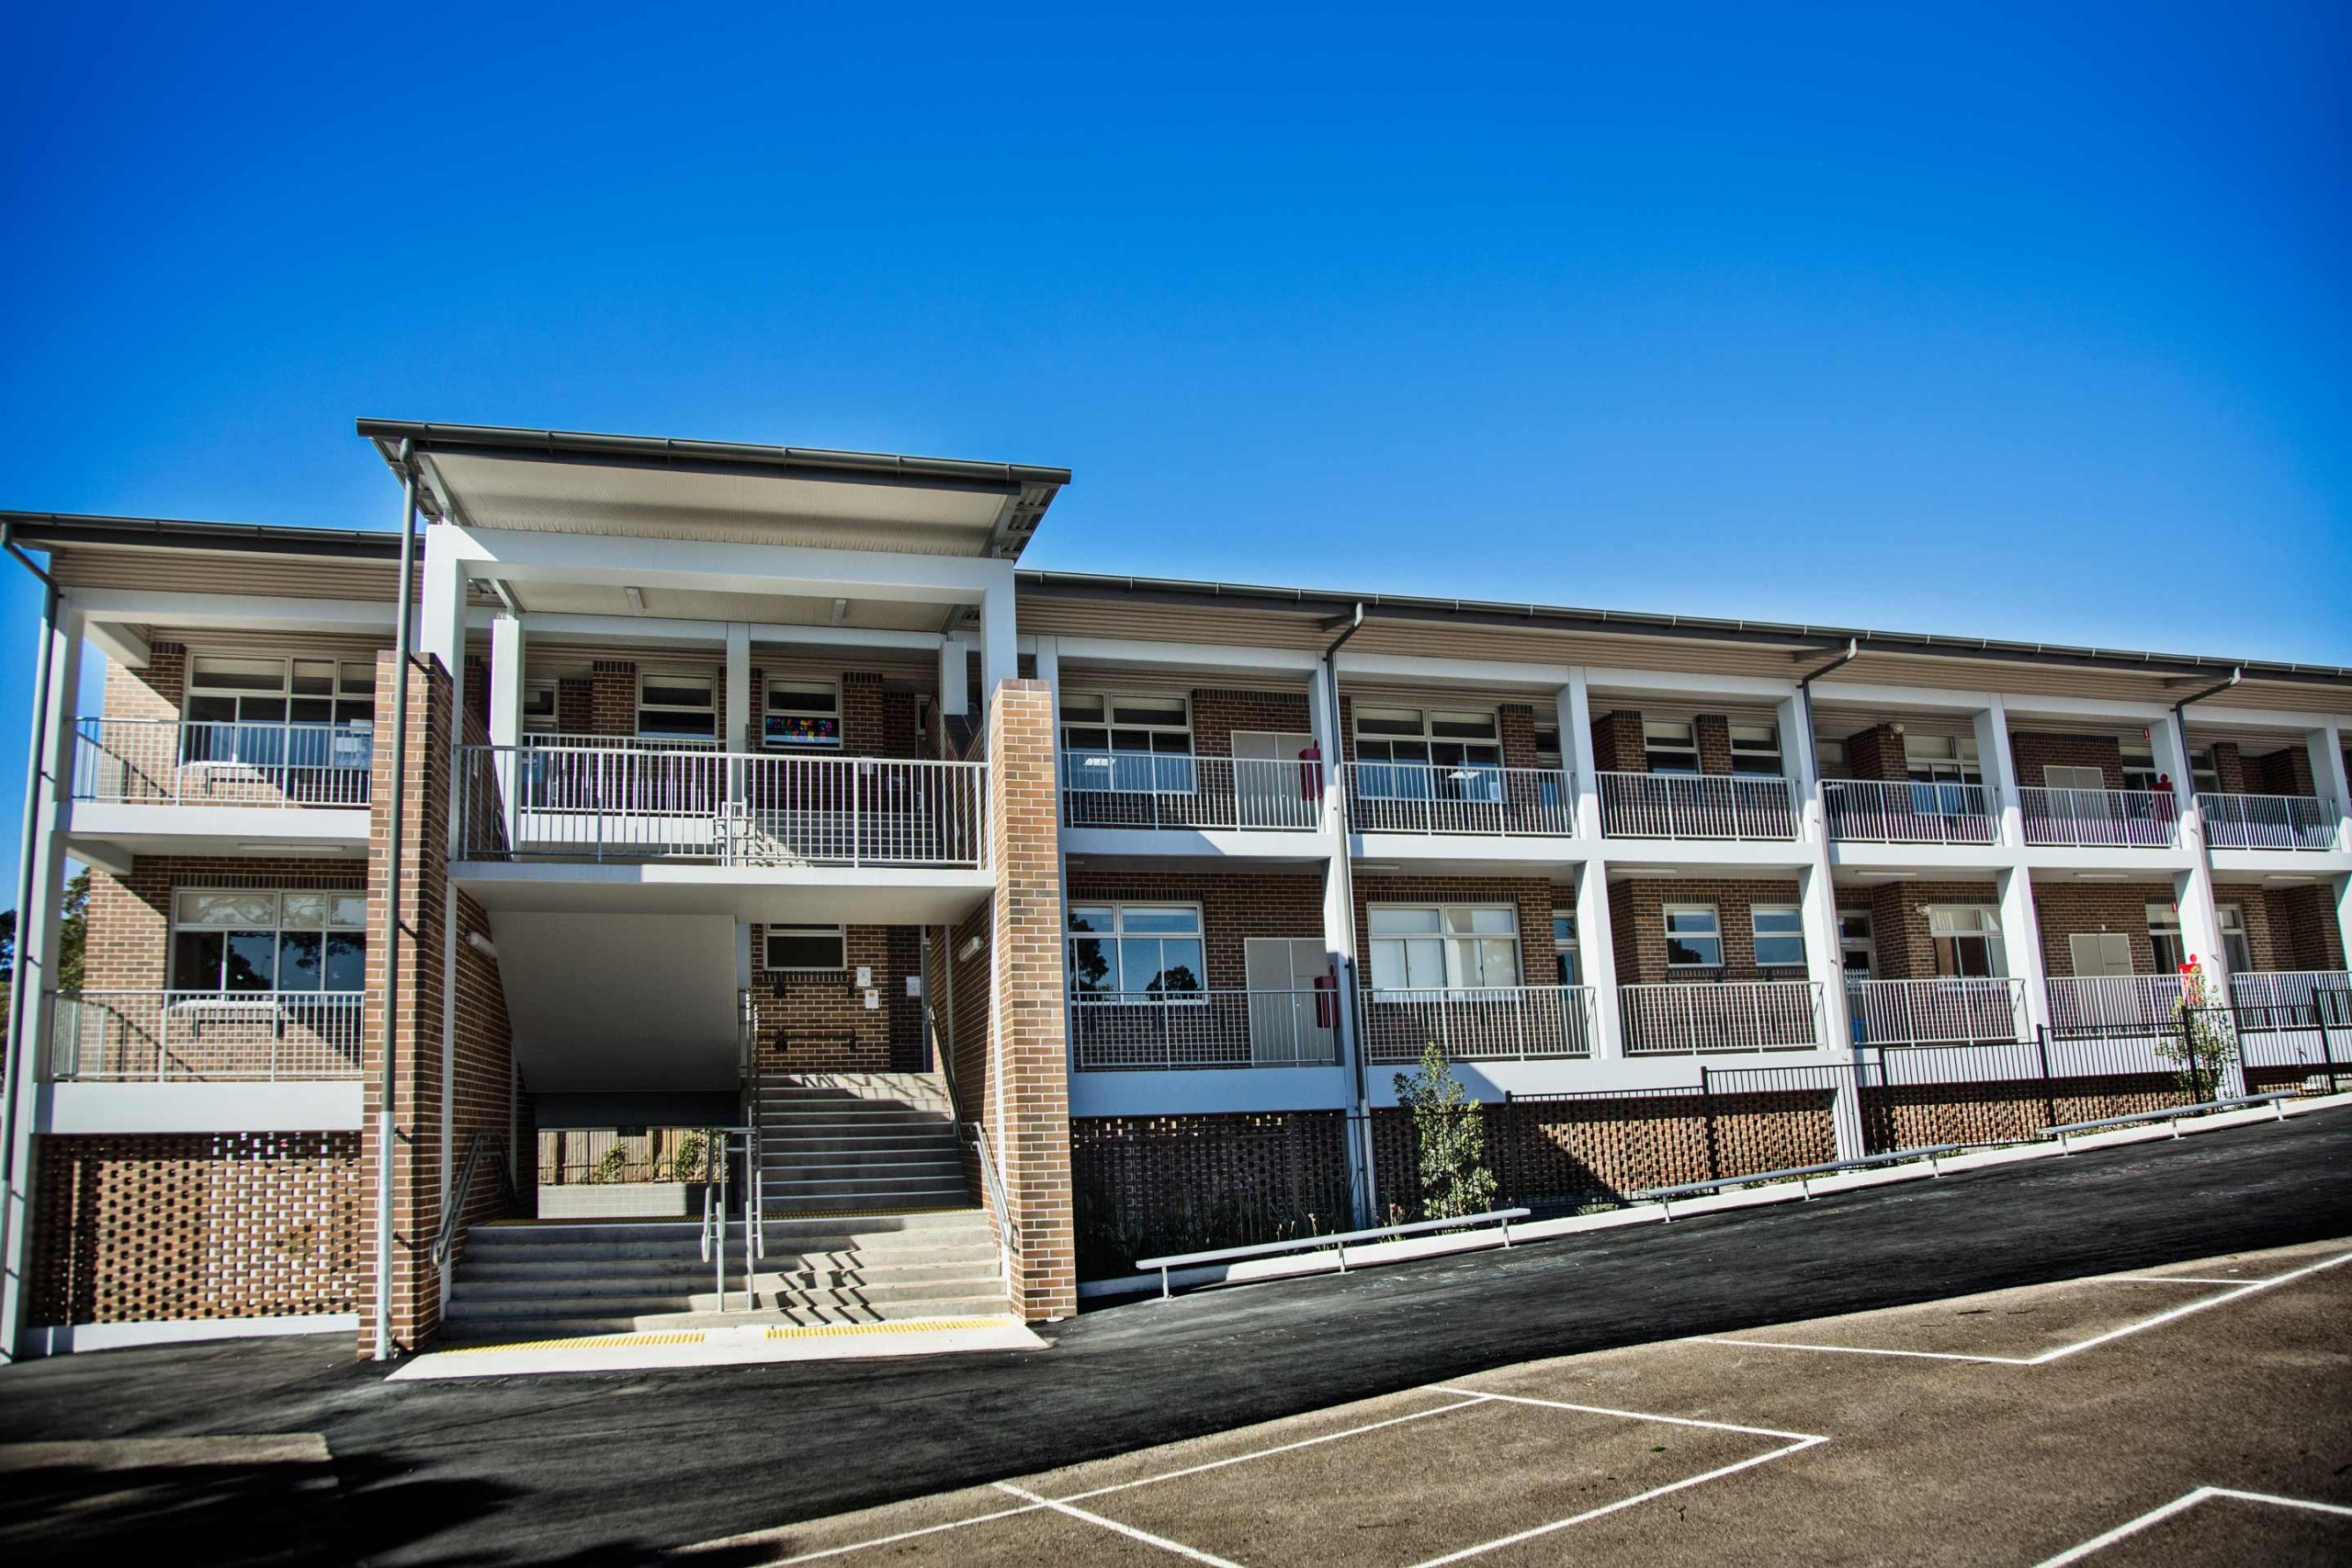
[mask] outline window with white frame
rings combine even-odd
[[[367,895],[358,891],[200,890],[179,891],[174,896],[170,986],[175,990],[220,993],[303,992],[359,992],[365,987]]]
[[[1868,909],[1845,908],[1838,911],[1842,972],[1848,981],[1871,980],[1875,973],[1875,953],[1872,917]]]
[[[2175,974],[2189,956],[2182,933],[2177,903],[2150,903],[2144,908],[2158,975]],[[2224,960],[2232,975],[2247,972],[2253,967],[2242,906],[2233,904],[2217,907]]]
[[[1816,741],[1816,761],[1819,776],[1825,779],[1842,779],[1848,777],[1849,772],[1846,740],[1821,737]]]
[[[187,761],[235,761],[261,766],[367,767],[372,750],[374,670],[369,662],[196,655],[188,663],[183,754]]]
[[[839,971],[846,968],[845,931],[840,926],[770,926],[764,927],[763,965],[767,971]]]
[[[1662,911],[1668,968],[1720,968],[1724,965],[1719,914],[1713,906],[1669,905]]]
[[[2165,773],[2155,761],[2152,740],[2121,742],[2120,749],[2125,789],[2152,792],[2158,790]],[[2206,793],[2220,792],[2219,773],[2211,748],[2191,752],[2190,761],[2193,789]]]
[[[2093,765],[2052,764],[2043,765],[2044,787],[2055,791],[2082,792],[2099,792],[2107,789],[2107,775],[2102,768]]]
[[[1198,998],[1205,987],[1202,912],[1197,906],[1165,904],[1074,904],[1068,913],[1069,984],[1073,997],[1080,1001],[1141,1002]]]
[[[1693,722],[1687,720],[1644,720],[1645,762],[1649,773],[1667,774],[1697,774],[1701,768]]]
[[[716,679],[712,674],[640,672],[637,722],[639,739],[714,740],[717,737]]]
[[[765,682],[763,721],[763,746],[767,749],[796,750],[839,750],[843,744],[840,687],[834,682],[822,681],[771,680]]]
[[[1359,705],[1353,707],[1359,794],[1380,798],[1499,801],[1502,755],[1497,716],[1492,712]]]
[[[1734,723],[1728,727],[1734,774],[1781,777],[1783,770],[1781,750],[1777,724]]]
[[[1996,910],[1987,906],[1929,906],[1927,910],[1939,977],[1997,977],[2005,975],[2005,955]]]
[[[558,684],[555,681],[526,681],[523,690],[520,727],[526,734],[546,734],[557,732],[559,726]]]
[[[1756,964],[1760,968],[1804,967],[1805,960],[1801,911],[1796,906],[1751,906],[1751,927]]]
[[[1521,982],[1515,911],[1510,906],[1383,906],[1370,907],[1368,916],[1373,980],[1376,991],[1385,992],[1516,987]]]
[[[1191,793],[1196,785],[1188,699],[1184,696],[1071,692],[1061,696],[1062,746],[1067,757],[1068,784],[1071,789],[1150,793]]]
[[[1580,954],[1577,920],[1574,910],[1555,910],[1552,916],[1553,940],[1558,985],[1572,987],[1581,985]]]
[[[1905,734],[1904,740],[1906,776],[1909,782],[1912,811],[1921,815],[1951,816],[1984,812],[1982,798],[1970,787],[1981,784],[1982,775],[1974,739],[1950,736]]]

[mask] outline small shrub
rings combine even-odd
[[[1422,1209],[1427,1219],[1449,1219],[1492,1210],[1498,1184],[1486,1166],[1483,1114],[1453,1074],[1443,1049],[1433,1041],[1426,1046],[1419,1072],[1395,1076],[1398,1102],[1411,1112],[1418,1152]]]

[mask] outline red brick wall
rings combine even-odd
[[[1851,778],[1897,783],[1907,778],[1907,761],[1903,737],[1895,733],[1891,725],[1882,724],[1849,737],[1846,742],[1846,759]]]
[[[1620,985],[1649,984],[1688,980],[1807,979],[1801,966],[1759,971],[1755,962],[1750,908],[1755,905],[1797,905],[1798,889],[1794,883],[1636,878],[1611,886],[1612,934],[1617,942]],[[1712,905],[1717,909],[1724,965],[1719,970],[1668,969],[1663,911],[1666,905]]]
[[[2298,745],[2260,756],[2245,759],[2243,785],[2238,786],[2244,793],[2295,795],[2308,798],[2316,795],[2307,747]],[[2224,780],[2223,788],[2227,791],[2233,787]]]
[[[1885,979],[1932,979],[1938,972],[1928,917],[1922,911],[1924,906],[1974,906],[1991,908],[1998,919],[1998,890],[1996,885],[1982,883],[1931,883],[1898,882],[1863,890],[1841,889],[1841,908],[1865,904],[1871,915],[1878,977]],[[1864,890],[1866,897],[1856,899],[1856,892]]]
[[[1602,772],[1643,773],[1647,771],[1645,743],[1641,713],[1636,710],[1615,710],[1596,716],[1591,724],[1596,769]]]
[[[2068,938],[2076,933],[2117,931],[2130,938],[2135,974],[2156,973],[2144,908],[2150,903],[2169,904],[2175,897],[2169,882],[2153,883],[2037,884],[2035,893],[2046,971],[2051,977],[2071,977],[2075,974]]]
[[[135,671],[109,659],[106,671],[102,712],[107,717],[175,719],[181,716],[187,655],[184,646],[175,643],[153,643],[147,669]]]
[[[2233,742],[2217,742],[2210,749],[2220,790],[2225,793],[2249,793],[2252,789],[2247,781],[2248,767],[2239,747]]]
[[[517,1123],[512,1037],[498,962],[469,941],[476,933],[490,941],[492,934],[487,912],[469,895],[456,892],[456,1008],[451,1022],[454,1056],[450,1090],[453,1134],[450,1151],[452,1179],[477,1134],[508,1157],[510,1172],[518,1179],[526,1138]],[[467,1224],[504,1217],[507,1212],[489,1168],[479,1168],[474,1182],[463,1198]]]
[[[2046,788],[2044,768],[2050,764],[2101,768],[2106,777],[2106,788],[2119,790],[2124,788],[2120,742],[2113,737],[2013,731],[2009,740],[2020,786]]]
[[[2271,936],[2271,967],[2285,969],[2341,969],[2346,967],[2340,931],[2332,907],[2332,893],[2318,885],[2266,891],[2262,898]]]
[[[1700,764],[1702,774],[1727,775],[1733,772],[1728,721],[1724,716],[1702,714],[1694,718],[1694,732],[1700,754]]]
[[[1069,903],[1192,903],[1202,908],[1206,983],[1213,990],[1246,987],[1246,939],[1250,937],[1321,938],[1321,874],[1270,873],[1227,875],[1152,872],[1107,872],[1080,869],[1069,874]]]
[[[168,986],[169,925],[173,895],[175,888],[363,889],[368,872],[364,863],[326,861],[316,857],[181,857],[142,856],[134,859],[130,876],[120,878],[93,866],[85,939],[84,981],[85,990],[152,990]]]
[[[1190,694],[1194,753],[1204,756],[1231,756],[1234,731],[1310,734],[1311,719],[1306,694],[1210,688],[1196,690]]]
[[[28,1259],[28,1322],[39,1325],[315,1314],[348,1312],[356,1304],[360,1213],[364,1190],[356,1133],[294,1131],[223,1134],[54,1136],[40,1138]]]
[[[765,926],[752,926],[752,989],[758,1008],[760,1065],[763,1070],[797,1072],[865,1072],[921,1070],[923,1059],[919,1003],[907,996],[906,978],[921,972],[915,929],[852,925],[844,930],[844,967],[822,972],[768,970],[765,964]],[[870,967],[880,1006],[868,1010],[854,979],[860,966]]]
[[[1319,1111],[1073,1119],[1069,1131],[1080,1277],[1091,1279],[1128,1275],[1137,1258],[1256,1243],[1347,1228],[1351,1214],[1342,1111]]]

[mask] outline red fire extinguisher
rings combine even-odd
[[[1302,801],[1312,802],[1320,801],[1323,786],[1319,743],[1311,741],[1299,754],[1300,786]]]
[[[1315,998],[1317,1028],[1326,1030],[1335,1028],[1337,1021],[1337,983],[1335,975],[1328,972],[1314,978],[1313,985]]]

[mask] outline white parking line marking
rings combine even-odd
[[[2213,1277],[2167,1276],[2107,1276],[2084,1282],[2098,1283],[2138,1283],[2223,1285],[2234,1287],[2257,1282],[2243,1279]]]
[[[1007,1483],[993,1483],[1001,1490],[1039,1506],[1109,1529],[1133,1540],[1216,1568],[1242,1568],[1236,1562],[1062,1502],[1045,1498]]]
[[[1641,1504],[1647,1501],[1783,1458],[1828,1441],[1825,1437],[1808,1437],[1773,1450],[1589,1509],[1580,1514],[1421,1562],[1412,1568],[1437,1568],[1562,1530]],[[1681,1424],[1706,1426],[1722,1424],[1692,1422]],[[1755,1428],[1726,1427],[1731,1430],[1750,1431]]]
[[[2200,1486],[2178,1498],[2039,1563],[2035,1568],[2060,1568],[2077,1562],[2215,1496],[2352,1517],[2352,1507],[2229,1488]]]
[[[2008,1357],[1707,1336],[1691,1337],[1685,1342],[1822,1352],[1897,1357],[2023,1367],[2041,1366],[2206,1310],[2309,1277],[2351,1260],[2352,1251],[2346,1251],[2287,1273],[2251,1281],[2212,1280],[2201,1282],[2230,1285],[2229,1289],[2201,1300],[2190,1302],[2102,1333],[2029,1357]],[[2111,1277],[2052,1282],[2061,1286],[2111,1282]]]
[[[1434,1392],[1464,1394],[1487,1399],[1541,1407],[1611,1416],[1644,1422],[1653,1422],[1779,1438],[1816,1442],[1828,1440],[1824,1436],[1736,1424],[1599,1406],[1521,1395],[1480,1391],[1447,1385],[1434,1385]]]

